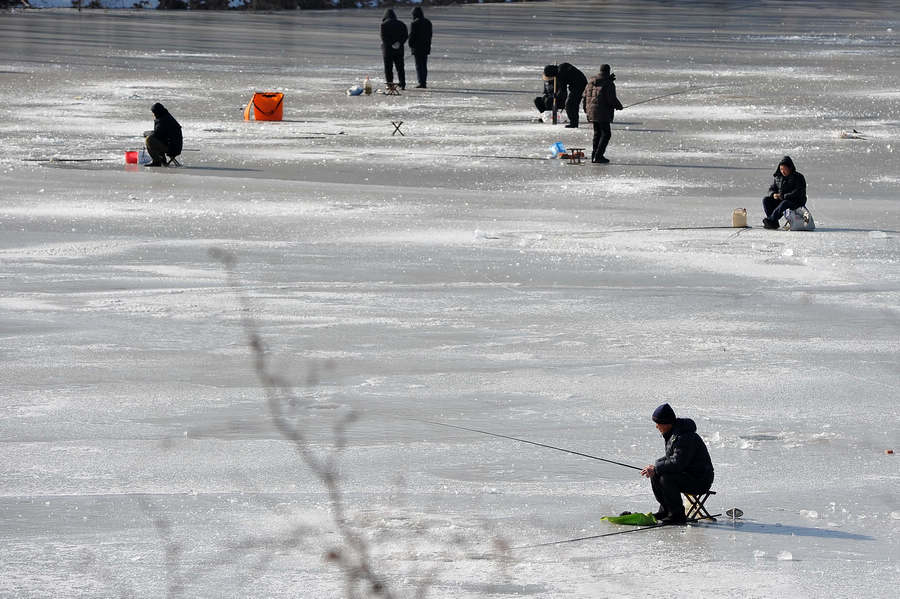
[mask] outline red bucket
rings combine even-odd
[[[138,151],[126,151],[125,156],[125,160],[126,164],[138,164]]]

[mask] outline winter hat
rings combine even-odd
[[[157,116],[161,116],[163,114],[167,111],[162,104],[157,102],[152,105],[151,110],[152,113]]]
[[[559,70],[557,65],[545,65],[543,72],[543,77],[549,79],[558,76]]]
[[[661,405],[653,412],[652,419],[655,423],[664,424],[674,424],[676,417],[674,411],[668,403],[665,403]]]
[[[610,73],[611,69],[610,65],[608,64],[602,64],[600,68],[600,72],[603,73]]]
[[[412,16],[414,19],[417,18],[423,18],[424,16],[422,8],[418,6],[417,6],[412,9]]]

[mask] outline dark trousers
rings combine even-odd
[[[804,203],[793,202],[788,200],[776,200],[770,195],[763,198],[763,207],[766,218],[777,222],[783,215],[786,210],[791,209],[796,209],[806,204]]]
[[[416,71],[418,84],[424,87],[427,85],[427,63],[428,55],[425,53],[414,53]]]
[[[167,144],[154,135],[146,136],[145,142],[146,148],[154,163],[167,164],[166,154],[168,153],[168,148]]]
[[[579,124],[579,111],[584,88],[571,88],[565,103],[565,109],[570,125],[576,128]]]
[[[592,161],[604,157],[605,152],[611,137],[611,124],[608,122],[600,122],[594,121],[593,123],[594,133],[592,145]]]
[[[661,475],[656,473],[650,479],[653,492],[662,509],[666,510],[671,515],[677,517],[684,517],[685,513],[681,493],[685,492],[694,494],[707,491],[712,486],[712,480],[703,480],[685,473],[674,473]]]
[[[404,56],[402,51],[395,53],[386,53],[383,55],[384,63],[385,81],[389,83],[393,83],[393,70],[396,65],[398,80],[400,87],[405,89],[405,79]]]

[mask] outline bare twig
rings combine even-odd
[[[313,451],[302,427],[288,416],[287,409],[299,402],[288,381],[271,369],[265,347],[253,314],[250,298],[237,276],[235,269],[237,259],[229,252],[213,248],[209,254],[224,265],[228,284],[237,296],[241,309],[241,324],[253,355],[254,369],[263,387],[270,416],[276,429],[282,437],[291,443],[303,462],[324,487],[329,498],[332,519],[344,546],[330,550],[325,558],[338,565],[344,575],[347,597],[352,598],[362,595],[374,595],[390,599],[394,597],[383,578],[374,571],[369,546],[349,521],[339,479],[339,459],[346,446],[346,429],[356,418],[356,413],[350,412],[337,419],[333,427],[334,449],[322,458]]]

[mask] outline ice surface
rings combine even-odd
[[[317,455],[330,455],[336,423],[355,409],[338,467],[350,522],[372,547],[372,563],[398,597],[429,585],[432,597],[894,597],[900,580],[900,471],[885,449],[900,446],[900,226],[897,148],[900,126],[897,15],[890,3],[630,2],[624,0],[426,8],[437,29],[428,91],[407,89],[402,96],[346,97],[345,90],[369,75],[382,88],[377,33],[381,10],[256,14],[137,11],[13,11],[0,16],[0,332],[4,386],[0,406],[0,597],[344,597],[342,572],[322,557],[340,544],[324,489],[274,428],[241,323],[248,314],[256,320],[273,369],[297,388],[289,408]],[[610,532],[600,515],[656,509],[647,484],[633,470],[496,437],[426,424],[430,420],[496,432],[642,466],[663,452],[648,414],[663,400],[697,421],[717,468],[713,513],[737,505],[744,519],[525,549],[529,545]],[[683,91],[618,113],[605,167],[546,159],[551,143],[589,147],[592,131],[533,123],[542,65],[564,59],[592,74],[611,62],[624,105]],[[783,154],[790,154],[807,178],[817,232],[763,231],[760,201]],[[140,148],[154,101],[166,103],[185,128],[184,168],[154,171],[124,165],[124,151]],[[242,122],[240,111],[257,88],[286,92],[284,122]],[[242,307],[212,248],[232,252],[252,305]],[[747,207],[753,229],[728,228],[737,207]],[[392,135],[391,120],[403,120],[404,136]],[[865,139],[840,139],[855,128]]]

